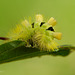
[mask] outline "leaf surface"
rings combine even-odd
[[[45,55],[49,55],[58,56],[58,55],[62,56],[66,56],[70,54],[74,49],[75,51],[75,47],[68,45],[63,45],[57,48],[59,48],[59,51],[51,52],[44,51],[40,51],[39,49],[29,47],[25,47],[25,42],[21,41],[16,41],[18,40],[10,42],[0,45],[0,64],[12,61],[24,59],[35,57],[37,57]]]

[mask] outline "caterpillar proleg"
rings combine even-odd
[[[41,14],[37,14],[35,17],[35,23],[34,21],[31,25],[27,20],[22,21],[22,23],[21,24],[16,26],[15,29],[14,29],[10,32],[9,33],[7,37],[8,38],[10,39],[7,41],[20,40],[21,40],[25,42],[27,44],[24,46],[29,47],[33,47],[41,49],[39,50],[50,51],[54,51],[58,49],[57,46],[59,45],[54,41],[54,37],[55,38],[59,40],[61,39],[62,33],[58,32],[55,32],[54,28],[53,28],[56,24],[56,20],[52,17],[50,18],[48,22],[44,22],[43,20],[43,16]]]

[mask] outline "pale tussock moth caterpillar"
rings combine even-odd
[[[48,22],[43,22],[43,16],[39,14],[38,13],[35,17],[35,22],[31,24],[26,20],[22,21],[23,22],[19,25],[17,25],[15,29],[14,29],[10,32],[9,33],[7,37],[8,39],[9,37],[9,41],[17,40],[21,40],[25,42],[26,44],[26,48],[27,46],[31,47],[35,47],[40,49],[41,50],[50,51],[54,51],[58,49],[57,46],[58,46],[56,42],[55,43],[54,38],[58,39],[59,41],[61,39],[62,33],[58,32],[55,32],[53,28],[53,26],[57,25],[56,24],[56,20],[52,17],[50,18]]]

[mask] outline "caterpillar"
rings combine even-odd
[[[53,51],[58,50],[58,49],[57,45],[58,46],[57,42],[54,41],[54,37],[55,38],[59,40],[61,40],[62,33],[58,32],[55,32],[54,28],[53,28],[56,24],[57,23],[55,19],[52,17],[47,21],[49,22],[44,22],[43,20],[43,16],[41,14],[37,14],[35,17],[35,23],[34,21],[31,25],[27,20],[22,21],[21,24],[17,25],[16,26],[13,30],[12,28],[12,31],[9,32],[7,38],[4,38],[0,37],[0,39],[4,39],[8,41],[20,40],[25,42],[25,46],[28,47],[39,48],[40,50],[49,51]]]

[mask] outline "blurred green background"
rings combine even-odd
[[[44,15],[44,19],[47,20],[51,17],[53,16],[57,21],[56,31],[59,31],[63,33],[63,35],[62,40],[58,41],[56,40],[60,45],[63,44],[63,45],[66,44],[75,45],[75,0],[0,0],[0,36],[6,36],[6,33],[14,27],[15,27],[15,25],[20,23],[24,18],[29,19],[29,17],[32,17],[32,19],[34,15],[39,13],[43,15]],[[4,64],[1,64],[0,67],[0,75],[75,75],[75,52],[72,53],[68,56],[64,57],[60,56],[51,56],[51,55],[49,56],[45,55],[47,56],[37,57],[28,59],[17,61]],[[0,41],[0,43],[1,45],[3,41]]]

